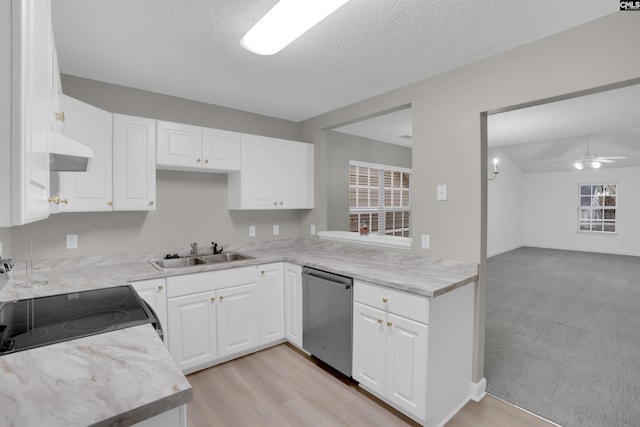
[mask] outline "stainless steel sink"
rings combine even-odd
[[[157,268],[162,270],[194,266],[205,264],[208,263],[202,259],[198,257],[187,257],[185,258],[161,259],[150,260],[151,264]]]
[[[230,263],[236,261],[241,261],[255,258],[235,252],[226,252],[228,253],[201,255],[195,255],[186,257],[166,259],[153,259],[148,261],[159,270],[165,270],[179,268],[198,266],[210,264]]]
[[[225,252],[227,253],[216,254],[204,255],[200,257],[209,263],[222,263],[252,259],[253,257],[248,256],[235,252]]]

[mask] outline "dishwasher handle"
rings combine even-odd
[[[341,276],[316,270],[303,270],[302,274],[303,282],[305,282],[304,278],[305,279],[315,279],[322,280],[324,284],[331,285],[336,287],[340,287],[345,289],[351,289],[352,283],[352,279],[344,276]]]

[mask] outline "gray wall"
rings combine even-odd
[[[431,235],[431,249],[423,250],[414,244],[414,251],[438,257],[468,260],[480,263],[480,279],[476,290],[474,359],[474,380],[478,380],[483,377],[486,246],[486,195],[487,187],[486,134],[481,113],[548,99],[603,86],[612,85],[640,77],[640,13],[616,12],[605,17],[454,70],[345,107],[303,122],[302,137],[315,144],[317,153],[326,153],[327,139],[325,129],[401,105],[411,104],[413,112],[413,160],[412,227],[414,236]],[[327,171],[327,155],[318,155],[316,159],[316,207],[326,200],[326,177],[319,176]],[[311,223],[326,224],[327,212],[317,208],[304,218],[304,227]],[[436,184],[448,184],[449,201],[436,201]]]
[[[381,142],[333,131],[327,131],[327,230],[349,230],[349,161],[354,160],[402,167],[411,168],[411,149],[406,147]]]
[[[24,234],[31,234],[34,259],[117,253],[129,253],[187,247],[191,241],[204,245],[214,240],[223,244],[262,240],[299,237],[301,220],[307,211],[227,211],[227,174],[157,171],[157,211],[148,212],[60,213],[42,221],[13,228],[7,242],[13,242],[11,253],[15,259],[24,259]],[[299,124],[221,107],[70,76],[63,75],[63,93],[108,111],[295,140],[300,140]],[[75,250],[65,250],[65,234],[78,234],[79,248]],[[250,225],[256,225],[256,237],[250,238],[247,231]],[[272,236],[272,227],[275,223],[281,227],[279,236]],[[0,241],[9,233],[0,229]]]

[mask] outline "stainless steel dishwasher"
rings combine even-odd
[[[353,279],[351,278],[303,266],[302,277],[303,319],[303,348],[314,356],[326,363],[345,375],[351,377],[352,361],[352,331]]]

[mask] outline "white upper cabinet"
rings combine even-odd
[[[226,172],[239,170],[240,164],[240,134],[235,132],[206,128],[190,125],[161,121],[157,121],[157,168],[160,169],[208,172]]]
[[[242,134],[241,167],[240,172],[230,174],[228,182],[229,187],[228,202],[229,209],[261,210],[266,209],[313,209],[314,198],[313,161],[313,145],[297,142],[254,135]]]
[[[151,119],[119,114],[113,114],[113,210],[122,211],[135,211],[156,210],[156,169],[155,164],[156,152],[156,121]]]
[[[11,42],[11,62],[9,67],[3,61],[3,67],[11,74],[11,117],[9,121],[12,135],[2,156],[6,159],[11,152],[9,165],[2,164],[3,168],[11,166],[11,221],[7,219],[8,211],[3,212],[2,225],[18,225],[46,218],[49,214],[48,198],[49,194],[49,175],[48,132],[57,126],[54,112],[52,107],[54,98],[52,76],[58,67],[52,62],[56,59],[50,12],[50,2],[46,0],[26,0],[22,1],[3,2],[11,19],[11,27],[9,31],[4,25],[3,29]]]
[[[88,146],[93,150],[94,157],[87,173],[67,172],[51,173],[51,196],[50,203],[51,213],[66,212],[133,211],[156,210],[155,142],[156,138],[156,127],[155,120],[139,117],[111,113],[64,95],[65,119],[64,131],[66,135]]]
[[[241,140],[241,133],[208,128],[202,128],[202,169],[213,171],[221,171],[223,172],[240,170]]]
[[[86,173],[70,172],[59,172],[60,185],[58,195],[61,200],[61,212],[82,212],[111,211],[113,202],[112,195],[112,114],[93,106],[70,97],[64,95],[63,99],[65,116],[64,134],[69,137],[91,148],[94,156],[89,169]],[[57,200],[50,202],[55,204]]]
[[[202,129],[197,126],[161,121],[157,121],[157,167],[160,169],[167,169],[182,170],[199,168],[202,161],[201,155],[202,135]]]

